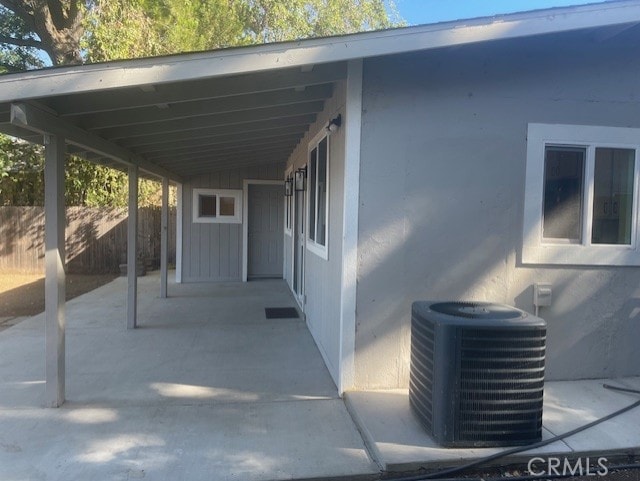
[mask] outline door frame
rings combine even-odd
[[[295,210],[295,189],[292,184],[291,209],[290,215],[291,229],[288,234],[286,225],[287,217],[287,200],[285,197],[284,206],[284,218],[283,267],[283,279],[287,280],[286,264],[285,260],[290,252],[291,254],[291,259],[289,272],[290,276],[289,279],[291,284],[287,283],[292,293],[293,291],[293,286],[294,282],[293,277],[295,275],[294,268],[293,250],[295,247],[294,222]],[[285,170],[284,177],[285,183],[290,175],[293,183],[294,167],[292,164],[288,169]],[[288,235],[291,241],[287,242],[287,237]]]
[[[305,286],[305,270],[307,255],[306,237],[307,233],[307,204],[308,200],[307,189],[301,192],[296,190],[294,186],[293,192],[292,209],[292,221],[291,250],[291,271],[292,275],[290,289],[302,312],[305,312],[306,299]],[[299,213],[297,203],[298,195],[301,199],[302,204],[301,208],[303,219],[301,225],[303,231],[300,242],[300,246],[302,257],[300,268],[301,270],[301,275],[299,280],[301,293],[299,297],[295,289],[296,263],[295,261],[296,251],[299,247],[296,241],[297,230],[299,225],[298,220]],[[305,162],[304,166],[308,165]]]
[[[248,195],[249,185],[253,184],[260,185],[280,185],[284,187],[284,181],[279,180],[243,179],[243,203],[242,207],[243,211],[242,216],[242,282],[247,282],[248,274],[248,207]],[[284,232],[282,234],[284,237]]]

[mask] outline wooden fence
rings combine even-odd
[[[66,230],[66,259],[68,272],[90,274],[119,272],[119,265],[126,262],[127,230],[127,209],[114,208],[67,207],[66,212],[67,217]],[[0,272],[44,273],[44,207],[0,207]],[[138,255],[151,267],[158,267],[160,258],[160,239],[161,209],[157,207],[145,207],[139,209],[138,220]],[[169,263],[175,263],[175,232],[176,210],[172,207],[169,218]]]

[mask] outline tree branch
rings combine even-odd
[[[59,30],[64,28],[68,28],[68,22],[65,13],[63,9],[62,2],[58,1],[53,1],[49,0],[46,2],[47,6],[46,9],[48,10],[49,14],[54,26]],[[72,5],[76,0],[71,0]]]
[[[24,4],[14,0],[0,0],[0,5],[2,5],[6,8],[10,10],[21,19],[26,23],[30,30],[35,30],[35,21],[33,16],[33,12],[31,12],[25,8]]]
[[[27,47],[39,49],[42,49],[43,45],[42,42],[30,38],[24,39],[18,38],[2,35],[0,35],[0,43],[9,44],[22,47]]]

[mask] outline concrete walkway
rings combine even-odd
[[[126,281],[122,278],[67,303],[67,403],[60,409],[42,409],[44,386],[44,316],[38,315],[0,333],[0,480],[125,480],[129,479],[176,480],[251,480],[375,476],[379,470],[369,457],[362,440],[334,386],[303,319],[265,319],[264,308],[295,306],[284,282],[169,285],[170,299],[159,299],[159,278],[152,276],[139,279],[139,330],[127,331],[125,317]]]

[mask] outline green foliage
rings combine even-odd
[[[337,35],[377,29],[382,29],[400,25],[394,3],[381,0],[289,0],[285,2],[278,0],[243,0],[243,23],[247,26],[246,34],[252,43],[275,42],[313,37]]]
[[[31,144],[0,134],[0,206],[6,205],[23,206],[44,205],[44,158],[42,146]],[[103,206],[126,207],[128,198],[128,175],[124,172],[92,163],[75,156],[68,156],[65,166],[65,201],[68,206]],[[139,183],[139,206],[160,205],[159,183],[142,178]]]
[[[0,205],[41,205],[43,201],[43,195],[44,185],[42,147],[13,139],[4,135],[0,135]]]
[[[157,38],[151,26],[151,20],[142,9],[141,2],[137,0],[117,0],[115,1],[97,1],[94,7],[87,16],[86,35],[83,41],[83,46],[88,62],[95,62],[158,55],[158,49]]]
[[[83,46],[90,62],[207,50],[216,48],[326,36],[392,27],[401,25],[393,2],[380,0],[138,0],[96,0],[87,17],[86,36]]]

